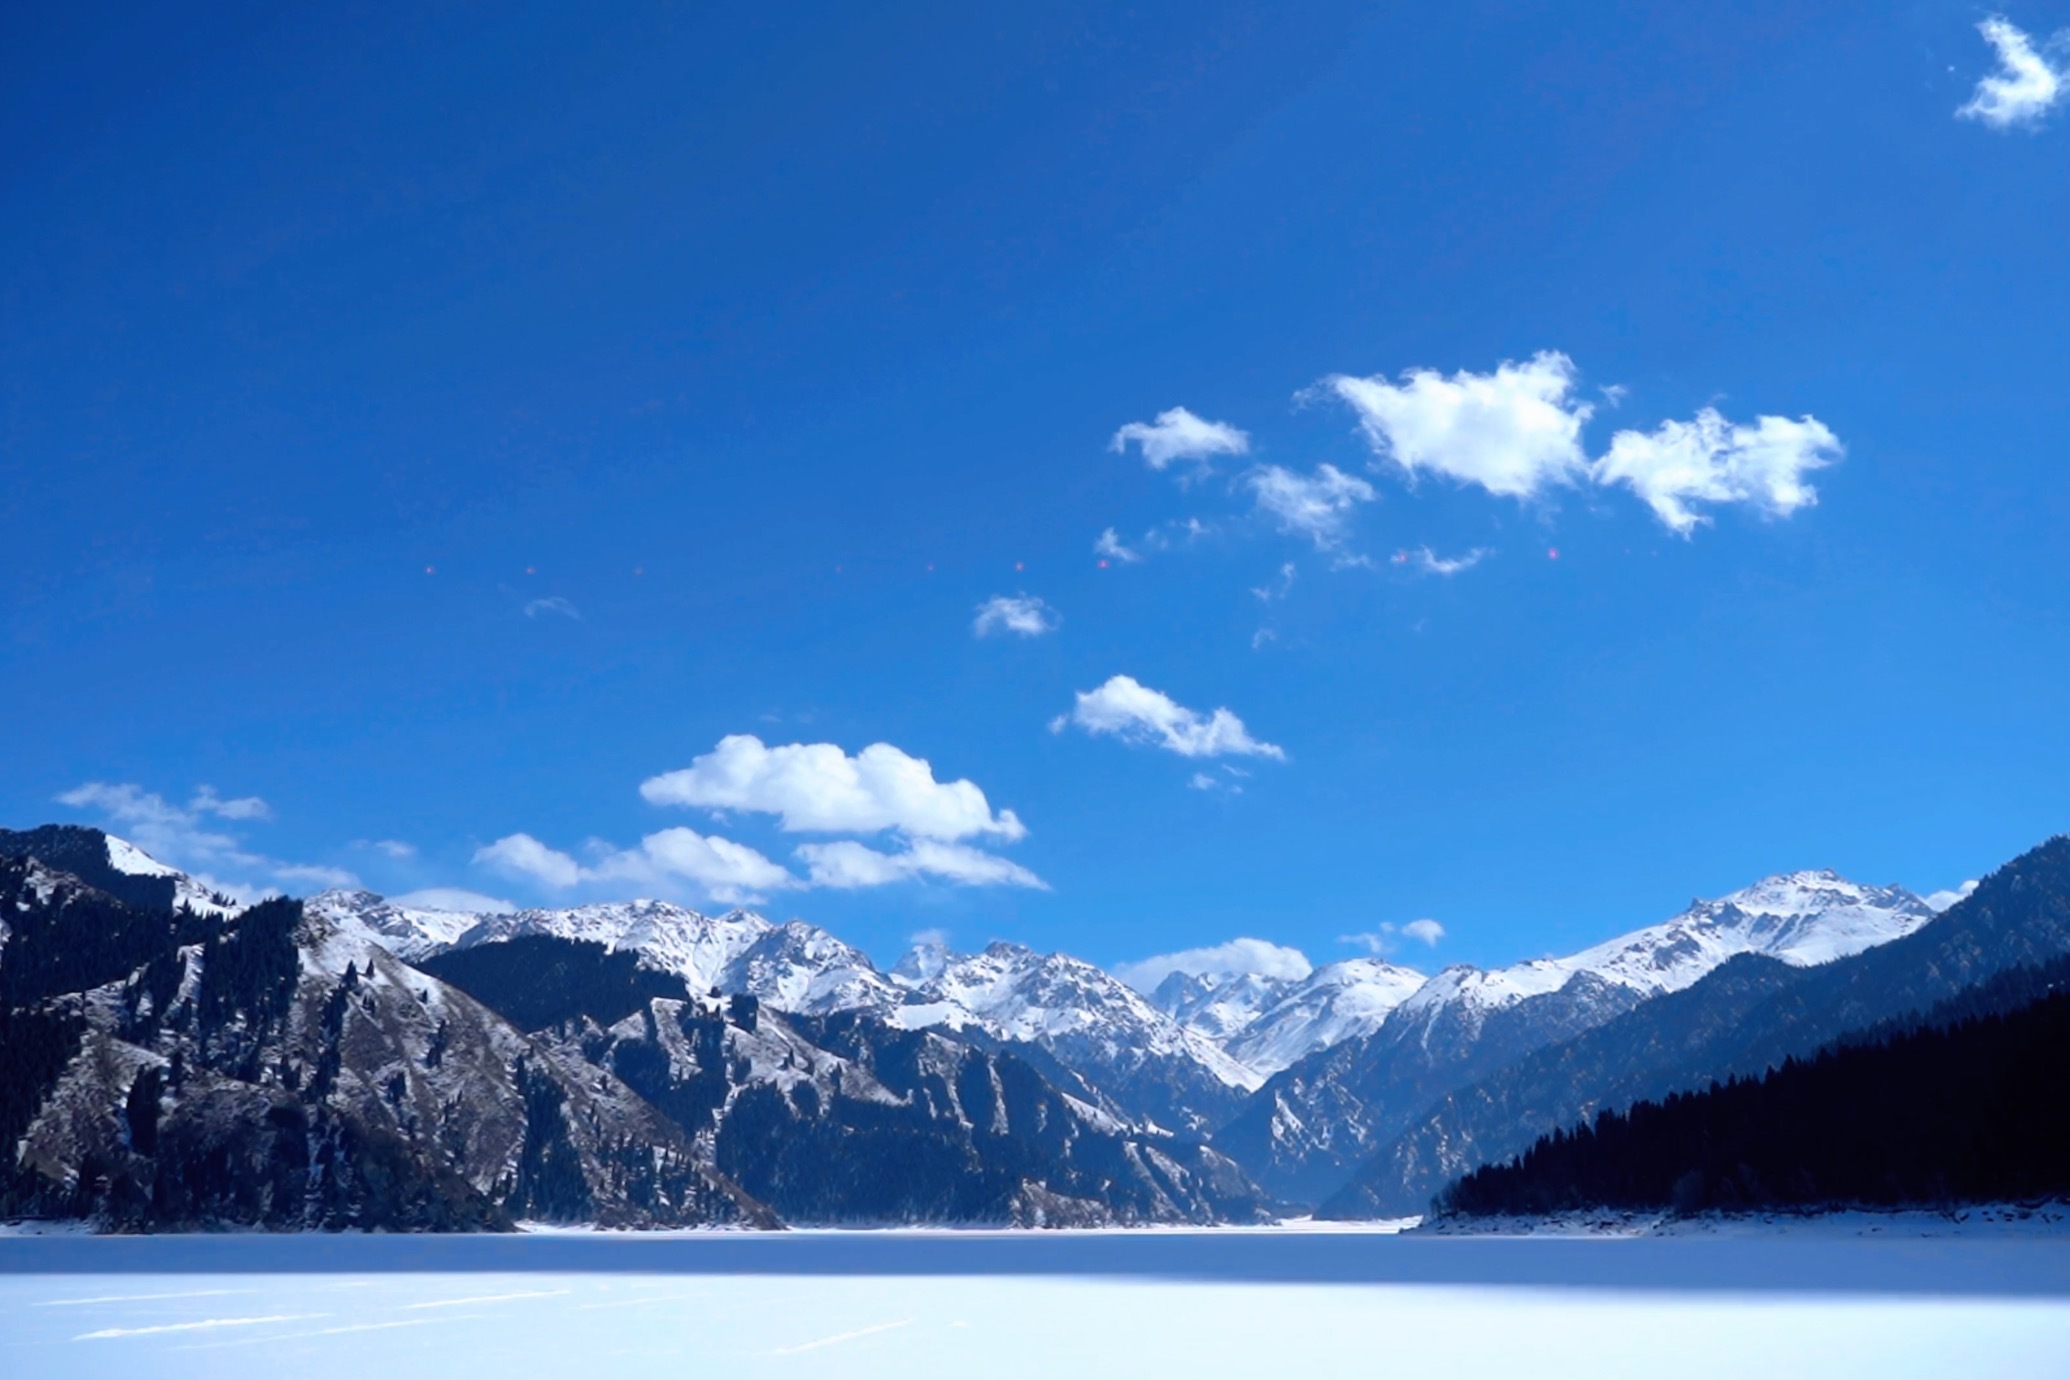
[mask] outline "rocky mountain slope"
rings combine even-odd
[[[780,1014],[750,996],[715,998],[653,989],[656,973],[611,964],[625,957],[588,942],[532,936],[457,951],[426,961],[432,970],[534,1028],[565,1057],[609,1070],[714,1152],[718,1166],[791,1222],[853,1225],[922,1222],[1094,1225],[1258,1220],[1267,1205],[1233,1163],[1199,1143],[1133,1125],[1057,1088],[1017,1049],[988,1046],[949,1030],[897,1028],[859,1011],[820,1017]]]
[[[1565,958],[1538,959],[1503,969],[1446,968],[1390,1010],[1376,1030],[1305,1057],[1273,1077],[1215,1139],[1270,1192],[1299,1201],[1320,1201],[1337,1191],[1361,1162],[1397,1137],[1433,1102],[1546,1046],[1557,1044],[1689,986],[1737,955],[1764,955],[1782,968],[1820,963],[1908,935],[1934,917],[1926,902],[1901,888],[1862,887],[1823,870],[1774,876],[1715,901],[1695,901],[1683,914]]]
[[[1804,1056],[1843,1034],[1927,1008],[2014,966],[2046,963],[2070,951],[2070,839],[2058,838],[2005,865],[1937,919],[1921,920],[1907,895],[1842,887],[1827,879],[1781,888],[1780,895],[1808,902],[1779,924],[1753,923],[1784,940],[1781,953],[1744,952],[1695,981],[1572,1038],[1552,1042],[1505,1066],[1463,1080],[1397,1126],[1324,1209],[1330,1215],[1361,1216],[1422,1210],[1438,1187],[1465,1170],[1521,1152],[1539,1135],[1607,1109],[1736,1076],[1755,1076],[1791,1055]],[[1820,934],[1814,892],[1839,899],[1839,929]],[[1822,965],[1792,961],[1808,955],[1835,955]],[[1893,929],[1897,937],[1845,952]]]
[[[707,1155],[619,1081],[595,1069],[576,1070],[472,999],[283,899],[228,914],[133,906],[31,856],[0,859],[0,1145],[0,1211],[155,1227],[239,1224],[273,1227],[496,1228],[520,1217],[642,1225],[774,1221],[770,1214],[712,1168]]]
[[[206,912],[129,904],[29,855],[0,858],[0,1138],[19,1152],[0,1167],[0,1214],[87,1217],[115,1226],[495,1228],[522,1218],[628,1226],[798,1222],[1106,1225],[1259,1220],[1268,1205],[1233,1162],[1201,1144],[1122,1117],[1037,1047],[997,1038],[992,1027],[903,1029],[862,1008],[829,1015],[779,1014],[745,989],[717,996],[650,962],[644,949],[562,937],[536,925],[403,962],[382,941],[412,944],[415,918],[377,901],[272,902]],[[783,982],[807,967],[822,984],[842,966],[808,928],[732,918],[682,954],[808,1005],[814,991]],[[647,935],[672,917],[629,906],[577,918],[590,934]],[[52,838],[79,858],[125,856],[94,830]]]

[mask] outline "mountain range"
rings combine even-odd
[[[719,1221],[1108,1223],[1255,1220],[1317,1202],[1332,1217],[1415,1213],[1449,1180],[1578,1118],[1808,1052],[1837,1033],[1931,1003],[2024,959],[2070,952],[2070,891],[2040,885],[2059,840],[2011,864],[1944,915],[1904,888],[1861,886],[1824,870],[1781,874],[1571,956],[1425,974],[1372,957],[1326,964],[1300,977],[1173,972],[1147,994],[1084,960],[1001,942],[969,954],[921,943],[887,971],[822,928],[736,909],[716,916],[655,899],[491,913],[415,908],[355,890],[242,907],[100,830],[51,826],[0,835],[13,901],[0,925],[0,1140],[21,1150],[0,1172],[0,1212],[56,1212],[151,1225],[221,1219],[275,1225],[494,1225],[525,1217],[648,1225]]]

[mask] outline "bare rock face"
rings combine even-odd
[[[94,1218],[117,1228],[145,1229],[236,1224],[278,1228],[487,1229],[530,1217],[642,1225],[771,1220],[770,1214],[717,1172],[678,1129],[607,1073],[566,1067],[552,1052],[467,996],[286,899],[204,911],[134,906],[26,855],[0,859],[0,1143],[19,1148],[0,1162],[0,1213]]]

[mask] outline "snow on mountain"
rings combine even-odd
[[[454,941],[459,948],[535,934],[600,943],[609,950],[636,950],[652,966],[682,975],[696,993],[726,986],[727,968],[776,927],[759,915],[742,909],[714,917],[665,901],[642,899],[633,901],[597,903],[564,909],[532,909],[479,917],[478,923]]]
[[[1151,1004],[1184,1026],[1222,1045],[1241,1033],[1296,984],[1291,979],[1260,973],[1192,973],[1173,970],[1150,995]]]
[[[1696,900],[1680,915],[1563,958],[1536,959],[1494,971],[1458,966],[1443,971],[1401,1005],[1405,1017],[1431,1016],[1443,1009],[1469,1016],[1561,990],[1576,974],[1590,974],[1647,997],[1686,988],[1729,959],[1743,953],[1760,954],[1802,967],[1846,956],[1912,932],[1936,914],[1924,900],[1904,888],[1863,886],[1824,869],[1774,875],[1713,901]]]
[[[171,879],[174,890],[174,907],[184,905],[198,913],[230,916],[239,913],[245,908],[237,903],[220,900],[212,889],[181,871],[154,858],[127,840],[108,833],[105,838],[108,865],[115,871],[131,876]]]
[[[1286,1065],[1216,1138],[1268,1189],[1299,1201],[1327,1196],[1366,1154],[1397,1136],[1436,1099],[1546,1046],[1573,1039],[1658,996],[1687,988],[1738,954],[1762,954],[1799,967],[1825,962],[1910,934],[1935,916],[1925,901],[1901,887],[1864,887],[1822,870],[1778,874],[1713,901],[1697,901],[1675,917],[1563,958],[1541,958],[1491,971],[1463,965],[1446,968],[1416,989],[1363,1036],[1349,1036]]]
[[[1223,1045],[1227,1051],[1244,1064],[1264,1075],[1279,1072],[1307,1054],[1377,1030],[1391,1012],[1427,983],[1425,974],[1373,958],[1354,958],[1324,965],[1300,982],[1283,984],[1278,996]]]
[[[893,972],[908,1001],[891,1017],[906,1028],[979,1026],[996,1038],[1033,1044],[1115,1100],[1126,1112],[1174,1129],[1203,1130],[1262,1082],[1262,1076],[1230,1056],[1212,1040],[1179,1024],[1126,984],[1092,964],[1063,954],[1044,954],[1020,945],[996,941],[979,954],[953,954],[932,945],[906,957]]]
[[[414,961],[450,947],[484,918],[476,913],[398,906],[370,890],[328,890],[304,901],[305,912],[324,918],[342,932],[376,943],[406,961]]]

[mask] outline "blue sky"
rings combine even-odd
[[[346,873],[390,894],[452,886],[524,903],[655,892],[701,903],[749,894],[890,956],[917,930],[1017,939],[1113,962],[1250,934],[1336,958],[1370,935],[1423,966],[1569,950],[1777,870],[1816,865],[1925,890],[1956,884],[2066,826],[2070,753],[2064,722],[2070,186],[2069,4],[1979,7],[1753,4],[1699,17],[1678,6],[1050,5],[467,8],[411,19],[382,8],[12,9],[0,21],[0,712],[12,729],[0,796],[7,822],[112,821],[220,880],[301,890]]]

